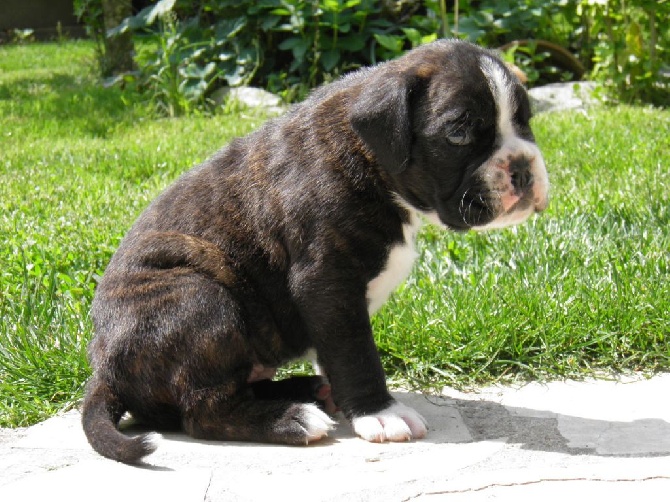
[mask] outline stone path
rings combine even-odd
[[[379,501],[430,500],[468,501],[491,500],[555,500],[573,496],[578,500],[624,500],[667,501],[670,487],[670,373],[648,379],[630,377],[616,381],[557,382],[519,387],[490,387],[473,394],[444,389],[442,395],[430,396],[398,392],[397,398],[421,412],[431,425],[426,440],[399,444],[371,444],[353,436],[347,424],[342,422],[329,440],[307,447],[195,441],[180,434],[166,434],[144,468],[131,467],[101,458],[90,449],[81,430],[78,411],[72,411],[27,429],[0,432],[0,501],[28,500],[71,501],[141,500],[180,501]]]

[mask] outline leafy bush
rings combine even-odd
[[[104,66],[104,39],[105,35],[103,9],[101,0],[74,0],[73,4],[74,12],[80,22],[84,23],[88,35],[95,43],[96,48],[95,51],[97,61],[102,73]]]
[[[138,58],[152,97],[169,114],[178,114],[205,103],[208,93],[224,82],[231,86],[256,85],[281,93],[289,100],[303,97],[309,89],[355,68],[395,57],[410,48],[437,38],[439,23],[436,16],[417,15],[419,5],[392,11],[385,10],[380,2],[369,0],[263,0],[259,1],[205,0],[198,2],[182,0],[161,0],[128,19],[113,32],[118,33],[128,30],[146,34],[156,40],[151,50],[140,54]]]
[[[662,106],[670,106],[670,26],[670,0],[583,0],[580,4],[580,14],[584,20],[583,31],[587,41],[586,50],[592,64],[592,74],[594,78],[605,83],[613,95],[626,102],[647,102]]]
[[[211,92],[222,85],[256,85],[280,94],[288,101],[302,98],[309,89],[355,68],[392,58],[413,47],[441,36],[456,36],[489,47],[505,47],[508,60],[513,61],[527,73],[531,85],[563,80],[578,79],[584,75],[601,80],[617,99],[628,101],[643,101],[668,106],[667,59],[670,29],[660,23],[670,15],[670,2],[666,0],[502,0],[460,1],[456,13],[454,3],[443,0],[412,1],[334,0],[160,0],[124,22],[113,33],[129,30],[148,38],[137,58],[144,77],[142,82],[163,114],[176,115],[206,106]],[[101,0],[74,0],[94,15]],[[98,18],[90,14],[92,33],[100,33]]]
[[[577,2],[564,0],[530,0],[520,1],[500,0],[485,0],[478,2],[465,2],[458,18],[452,18],[456,35],[487,47],[503,48],[508,61],[513,62],[526,72],[530,85],[539,85],[559,81],[578,79],[585,73],[583,66],[567,49],[575,50],[579,45],[579,30],[575,30],[580,21],[577,11]]]
[[[471,40],[490,47],[498,47],[512,40],[529,39],[544,39],[566,47],[572,44],[576,36],[575,26],[578,22],[577,9],[577,2],[565,0],[524,0],[520,1],[504,0],[481,0],[483,1],[462,2],[466,5],[461,7],[457,31]]]

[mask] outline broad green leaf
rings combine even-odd
[[[378,43],[385,48],[395,53],[398,53],[402,51],[404,41],[402,37],[398,36],[378,34],[373,34]]]
[[[338,41],[337,46],[341,49],[353,52],[357,52],[363,49],[365,45],[365,39],[362,35],[358,33],[354,33],[345,37],[341,37]]]
[[[336,66],[339,61],[340,57],[340,50],[336,49],[332,49],[322,53],[321,58],[321,64],[325,71],[330,71]]]
[[[421,33],[417,29],[413,28],[402,28],[402,32],[403,31],[413,47],[420,45],[422,40]]]
[[[217,39],[231,39],[238,35],[247,25],[247,21],[245,17],[239,17],[237,18],[225,19],[216,24],[215,31],[215,35]]]

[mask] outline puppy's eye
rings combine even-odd
[[[473,139],[470,129],[463,127],[461,127],[456,129],[449,132],[447,136],[447,141],[453,145],[458,146],[463,146],[467,145],[471,143]]]

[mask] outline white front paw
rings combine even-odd
[[[425,437],[427,431],[425,419],[413,409],[395,401],[391,406],[379,412],[369,415],[353,418],[352,425],[355,432],[364,439],[372,442],[399,441],[406,441]]]

